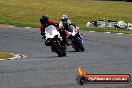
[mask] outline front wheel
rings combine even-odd
[[[58,55],[60,57],[66,56],[66,53],[64,49],[60,44],[56,43],[55,44],[54,42],[53,47],[55,51]]]
[[[77,52],[81,51],[82,53],[84,50],[84,48],[82,44],[79,44],[79,45],[75,47],[75,51]]]
[[[83,45],[81,45],[79,46],[81,51],[84,51],[84,49]]]
[[[66,52],[63,52],[63,56],[66,56]]]

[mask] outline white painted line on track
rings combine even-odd
[[[24,27],[28,29],[32,27]]]
[[[105,32],[103,33],[107,33],[107,34],[112,32]]]
[[[96,32],[94,31],[88,31],[91,32]]]
[[[116,33],[120,35],[123,34],[125,33],[123,33]]]

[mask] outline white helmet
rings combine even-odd
[[[69,19],[67,15],[63,15],[61,18],[62,23],[68,23],[68,19]]]

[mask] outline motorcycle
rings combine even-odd
[[[74,25],[70,25],[70,29],[72,29],[70,31],[66,31],[66,34],[68,39],[69,45],[73,45],[72,46],[75,50],[75,51],[79,52],[77,51],[82,51],[83,52],[84,51],[83,40],[82,35],[79,31],[79,28],[77,27],[72,26]]]
[[[46,39],[45,44],[46,46],[50,46],[52,51],[53,52],[57,53],[59,57],[67,56],[66,55],[66,47],[62,42],[62,37],[61,37],[59,32],[58,32],[56,27],[52,25],[49,25],[49,26],[45,28],[45,34],[46,38],[44,39]]]

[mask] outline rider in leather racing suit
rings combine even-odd
[[[62,35],[66,35],[65,34],[62,30],[58,28],[59,26],[60,25],[53,20],[49,20],[48,16],[44,15],[40,17],[40,24],[41,22],[40,29],[42,37],[42,39],[43,39],[47,38],[45,36],[45,28],[50,25],[55,25],[53,26],[58,27],[56,28],[60,30],[58,30],[61,36],[62,36],[63,42],[64,44],[68,44],[66,42],[66,37]]]
[[[71,30],[70,25],[74,25],[72,26],[77,27],[74,23],[73,24],[67,15],[63,15],[61,18],[61,22],[59,24],[59,29],[63,29],[67,31],[72,31],[72,28]]]
[[[50,25],[55,25],[53,26],[58,27],[57,23],[53,20],[49,20],[48,16],[44,15],[45,16],[41,16],[40,19],[40,24],[41,22],[40,28],[41,34],[43,39],[45,39],[45,28]]]
[[[66,31],[71,32],[74,30],[70,27],[73,26],[78,29],[79,29],[75,24],[71,22],[71,21],[67,15],[63,15],[61,18],[61,22],[59,24],[59,29],[64,30],[65,30],[65,32],[63,36],[65,36],[67,39],[66,35],[67,35]],[[68,38],[70,38],[69,36]],[[66,39],[66,41],[67,41],[67,40]]]

